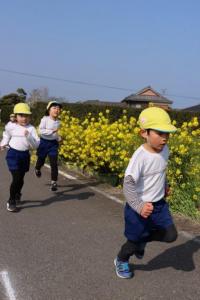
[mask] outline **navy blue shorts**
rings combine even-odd
[[[58,156],[58,150],[59,144],[57,140],[47,140],[42,138],[41,137],[39,146],[37,150],[37,156],[42,158],[46,158],[48,156],[46,155],[53,156]]]
[[[125,210],[125,231],[124,233],[127,239],[132,241],[139,242],[148,237],[153,230],[160,229],[165,229],[169,227],[169,226],[173,224],[173,220],[169,210],[169,206],[167,202],[163,199],[157,202],[153,203],[152,203],[154,207],[152,214],[146,219],[141,216],[136,212],[126,203]]]
[[[24,172],[28,172],[30,167],[30,157],[29,150],[23,151],[21,151],[11,148],[7,151],[6,159],[9,170],[12,171],[18,170]]]

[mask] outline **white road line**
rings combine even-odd
[[[62,171],[59,171],[59,174],[67,178],[72,180],[76,180],[77,178],[70,175]]]
[[[72,180],[76,180],[77,178],[70,175],[64,172],[59,170],[59,174],[67,178]],[[45,167],[49,168],[51,167],[47,164],[45,164]]]
[[[106,197],[107,198],[108,198],[120,204],[124,205],[124,201],[121,200],[114,196],[110,195],[107,195],[109,194],[105,192],[98,189],[98,188],[90,186],[88,186],[90,189]]]
[[[111,199],[113,201],[122,205],[124,205],[124,201],[123,201],[118,198],[114,196],[112,196],[105,192],[98,189],[98,188],[88,185],[88,189],[89,188],[94,191],[106,197],[107,198]],[[200,239],[195,237],[194,235],[184,231],[179,231],[179,234],[183,237],[187,239],[190,239],[200,244]],[[77,178],[70,175],[65,172],[61,171],[59,171],[59,174],[69,179],[75,180],[79,180]],[[47,164],[44,165],[49,168],[51,167]]]
[[[7,295],[9,299],[10,300],[16,300],[14,289],[12,288],[11,283],[9,278],[8,273],[7,271],[3,271],[1,272],[0,273],[2,278],[3,284],[5,288]]]

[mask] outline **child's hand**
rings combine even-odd
[[[146,203],[145,203],[140,213],[140,215],[144,218],[148,218],[151,214],[153,210],[153,206],[152,203],[148,202]]]
[[[7,146],[0,146],[0,151],[3,151],[6,147]]]
[[[26,138],[29,134],[29,131],[27,130],[26,131],[25,129],[24,134]]]
[[[165,189],[165,197],[168,197],[171,193],[170,187],[168,185]]]
[[[59,129],[56,129],[52,130],[52,133],[56,133],[58,130]]]

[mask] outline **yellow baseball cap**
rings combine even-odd
[[[140,113],[139,117],[138,122],[141,129],[152,129],[157,130],[163,132],[174,132],[178,129],[176,127],[171,124],[171,120],[168,114],[164,109],[157,107],[150,107],[145,109]]]
[[[59,102],[55,101],[50,101],[47,106],[47,108],[46,106],[47,111],[53,106],[60,106],[58,107],[62,108],[62,106]]]
[[[24,103],[19,103],[15,105],[14,108],[14,114],[25,114],[30,115],[32,114],[30,110],[30,106],[29,108],[28,104]]]

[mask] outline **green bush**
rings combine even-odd
[[[176,120],[177,124],[178,127],[182,125],[184,121],[185,122],[189,122],[193,117],[197,117],[200,122],[200,112],[192,112],[181,110],[172,110],[168,112],[170,113],[169,114],[172,120]]]
[[[1,111],[1,123],[5,124],[9,121],[9,117],[10,115],[13,111],[13,109],[14,105],[3,105],[0,107]]]
[[[43,102],[39,102],[35,104],[33,105],[35,106],[31,107],[32,116],[31,117],[31,123],[36,126],[38,126],[40,122],[41,119],[45,114],[47,103]]]
[[[111,122],[118,120],[122,116],[124,108],[127,112],[127,117],[133,116],[137,119],[141,110],[123,106],[100,105],[94,104],[72,103],[62,103],[64,110],[70,111],[71,115],[80,119],[83,120],[88,113],[91,113],[95,117],[101,112],[105,113],[106,109],[110,111],[110,114],[109,114]],[[180,110],[173,110],[169,112],[172,120],[176,120],[178,126],[180,126],[183,122],[187,122],[191,120],[191,118],[197,116],[200,122],[200,112],[191,112]],[[46,102],[38,102],[31,108],[32,112],[32,122],[36,127],[40,122],[41,118],[44,116],[47,104]],[[13,105],[2,105],[0,108],[2,109],[1,118],[2,123],[8,122],[10,113],[12,113],[13,109]]]
[[[92,104],[74,103],[62,103],[64,111],[65,110],[70,111],[71,115],[80,119],[83,120],[88,113],[90,113],[95,117],[101,112],[105,113],[106,109],[110,111],[110,114],[109,114],[111,122],[118,120],[121,116],[122,116],[124,108],[127,112],[127,117],[133,116],[137,119],[141,110],[128,107],[119,106],[99,105]],[[177,126],[180,126],[183,122],[187,122],[191,120],[191,118],[197,116],[200,121],[200,112],[191,112],[180,110],[181,111],[173,110],[169,112],[169,113],[172,120],[176,120],[177,124]],[[47,103],[41,102],[35,104],[35,105],[32,109],[32,121],[34,125],[38,125],[42,116],[44,116]]]

